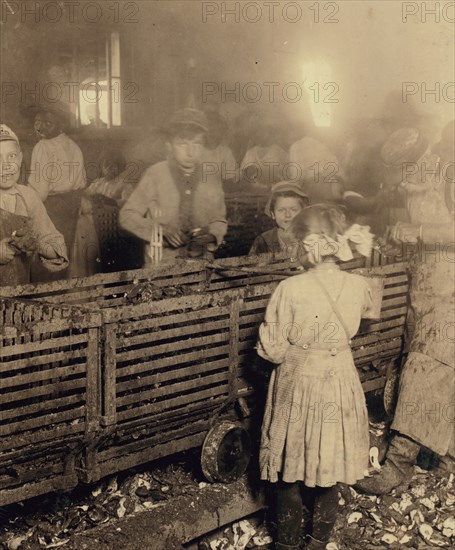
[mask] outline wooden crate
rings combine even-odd
[[[93,312],[58,305],[2,298],[0,305],[0,505],[12,502],[56,489],[73,487],[78,483],[77,462],[81,450],[99,426],[100,406],[100,391],[99,336],[102,316]]]
[[[95,427],[81,437],[79,477],[85,481],[94,481],[106,475],[201,444],[214,419],[238,399],[254,395],[253,367],[257,357],[254,349],[258,327],[271,294],[280,280],[296,272],[296,265],[288,260],[244,257],[219,260],[210,266],[200,262],[186,262],[171,269],[141,270],[98,275],[84,279],[0,289],[2,295],[14,294],[31,307],[42,308],[43,299],[52,310],[90,312],[100,323],[92,328],[98,331],[99,338],[94,345],[97,357],[91,372],[100,367],[100,384],[96,389],[99,399]],[[341,266],[342,268],[385,277],[384,299],[381,320],[364,324],[354,342],[354,357],[366,392],[384,386],[388,365],[399,358],[402,346],[408,287],[405,263],[394,263],[376,254],[370,259],[358,258]],[[185,295],[132,305],[126,304],[125,295],[138,283],[151,282],[171,296],[176,289],[185,289]],[[20,342],[8,345],[10,354]],[[56,358],[49,357],[49,365],[56,363]],[[17,298],[10,303],[20,303]]]

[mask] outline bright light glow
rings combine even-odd
[[[107,81],[100,81],[97,86],[95,82],[93,82],[84,84],[84,89],[79,92],[81,109],[81,125],[87,125],[96,120],[96,103],[98,102],[100,121],[106,125],[108,121],[108,106],[109,94],[107,90]]]
[[[337,84],[333,82],[331,76],[332,72],[329,64],[322,62],[311,62],[303,65],[303,74],[304,86],[309,96],[309,103],[315,125],[319,127],[331,127],[331,104],[338,102],[336,95],[338,88]]]

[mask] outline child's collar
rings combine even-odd
[[[172,158],[168,160],[171,171],[171,173],[176,181],[182,180],[182,178],[186,180],[197,181],[199,178],[201,171],[201,164],[196,164],[194,170],[190,173],[186,171]]]
[[[11,187],[7,189],[4,189],[0,188],[0,194],[9,195],[7,194],[11,195],[20,194],[20,192],[18,188],[17,187],[17,183]]]

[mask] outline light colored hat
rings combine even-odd
[[[208,132],[209,122],[205,113],[197,109],[187,107],[176,111],[169,122],[168,131],[171,131],[177,127],[182,126],[195,126],[201,129],[205,132]]]
[[[4,124],[0,124],[0,141],[15,141],[19,146],[19,140],[17,136],[8,126]]]
[[[386,166],[393,167],[401,167],[403,163],[409,163],[418,161],[421,157],[428,147],[428,142],[422,135],[421,131],[416,128],[401,128],[391,134],[382,147],[381,152],[381,159]]]
[[[271,205],[275,195],[279,193],[291,192],[297,195],[309,203],[309,198],[307,194],[303,191],[302,187],[298,183],[290,181],[281,181],[273,185],[271,189],[271,193],[268,200],[264,210],[267,216],[272,217]]]

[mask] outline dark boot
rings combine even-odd
[[[408,487],[414,471],[414,467],[420,449],[420,445],[409,438],[400,434],[398,434],[393,437],[388,450],[385,463],[380,472],[373,475],[373,477],[363,479],[354,486],[356,490],[369,494],[381,495],[389,493],[396,487],[399,493]]]
[[[301,546],[297,545],[288,545],[281,543],[276,543],[275,548],[277,550],[299,550]]]
[[[299,482],[289,483],[279,481],[277,485],[276,499],[277,509],[276,517],[277,529],[277,549],[298,549],[302,530],[303,506]]]
[[[325,549],[328,542],[329,541],[323,541],[316,539],[313,537],[309,535],[307,535],[306,539],[306,543],[304,547],[305,550],[323,550]]]
[[[312,536],[306,536],[306,550],[320,550],[324,549],[329,540],[338,515],[339,505],[339,494],[337,485],[326,488],[322,488],[318,487],[313,489],[315,496],[314,503]]]
[[[438,465],[430,471],[434,474],[441,477],[450,477],[451,473],[455,474],[455,462],[454,458],[453,458],[448,455],[440,456]]]

